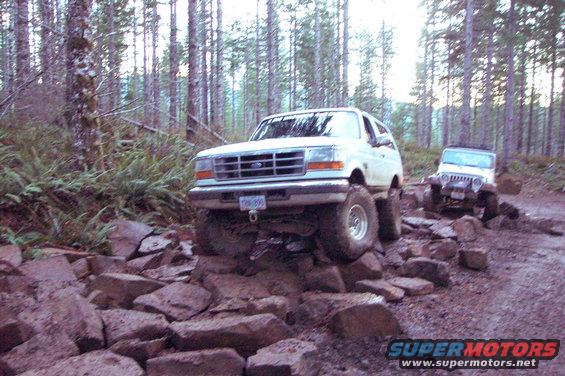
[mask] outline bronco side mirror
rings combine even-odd
[[[388,146],[393,144],[391,138],[388,136],[378,136],[373,146],[376,147],[384,146]]]
[[[434,161],[434,165],[437,166],[439,166],[439,160],[437,157]]]

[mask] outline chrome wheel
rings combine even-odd
[[[364,208],[358,204],[354,204],[350,209],[349,214],[349,228],[351,236],[356,240],[359,240],[365,237],[368,227],[368,217],[366,212]]]

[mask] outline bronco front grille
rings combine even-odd
[[[253,153],[219,157],[214,159],[214,170],[216,179],[220,180],[239,179],[278,176],[302,175],[305,173],[304,166],[304,150],[294,150],[296,151],[273,152]]]

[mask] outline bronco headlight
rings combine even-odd
[[[441,173],[439,176],[439,180],[443,187],[444,186],[445,186],[449,183],[450,179],[449,175],[445,173]]]
[[[472,181],[471,187],[474,192],[478,192],[480,190],[484,183],[483,179],[480,177],[475,177]]]
[[[316,148],[309,149],[308,154],[308,159],[307,170],[340,170],[344,168],[344,153],[342,149],[331,147],[322,147]]]
[[[196,179],[199,180],[206,179],[210,179],[213,177],[212,160],[208,158],[204,158],[202,159],[197,159],[195,163],[195,171]]]

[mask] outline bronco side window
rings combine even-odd
[[[367,136],[368,141],[372,146],[376,141],[376,137],[373,128],[369,119],[365,116],[363,116],[363,120],[365,132]]]

